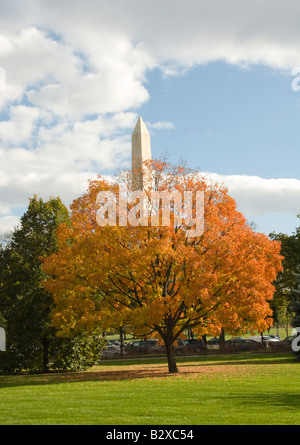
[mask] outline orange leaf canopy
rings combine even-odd
[[[49,277],[44,286],[54,295],[53,323],[63,335],[72,335],[83,330],[91,330],[100,325],[105,328],[127,324],[137,335],[157,335],[173,342],[191,326],[198,335],[209,334],[218,335],[222,327],[229,333],[264,330],[272,323],[268,301],[272,299],[274,288],[272,284],[281,268],[280,244],[263,234],[254,232],[249,226],[243,215],[237,211],[235,201],[229,196],[226,188],[219,184],[210,185],[199,174],[179,166],[175,167],[159,161],[152,161],[151,166],[157,191],[178,191],[183,195],[185,191],[204,191],[204,231],[194,238],[187,237],[188,223],[175,224],[174,211],[167,226],[151,226],[151,219],[148,225],[126,226],[100,226],[97,222],[97,195],[103,191],[109,191],[118,196],[118,184],[101,178],[90,182],[87,193],[73,202],[71,226],[61,225],[58,231],[59,251],[44,260],[44,269]],[[130,190],[130,174],[122,178]],[[128,203],[128,212],[132,209],[133,203]],[[116,200],[117,210],[120,203]]]

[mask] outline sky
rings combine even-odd
[[[150,132],[153,159],[166,154],[171,163],[185,159],[188,166],[198,168],[209,181],[223,183],[249,221],[255,225],[257,231],[292,234],[299,225],[300,200],[300,4],[295,0],[179,0],[165,0],[146,2],[135,0],[50,0],[1,0],[0,7],[0,234],[13,229],[18,223],[34,193],[45,200],[58,195],[67,206],[87,190],[88,180],[98,175],[114,175],[117,169],[129,169],[131,164],[131,134],[140,115]]]

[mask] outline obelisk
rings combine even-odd
[[[149,166],[145,165],[145,161],[151,160],[151,144],[150,135],[141,117],[139,117],[135,128],[132,134],[132,190],[135,191],[139,190],[142,191],[152,186],[152,181],[150,165]]]

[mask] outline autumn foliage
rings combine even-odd
[[[152,161],[151,167],[157,190],[198,191],[204,191],[204,232],[199,236],[191,239],[186,236],[187,224],[175,225],[172,217],[168,226],[114,226],[100,227],[96,222],[98,192],[106,190],[118,193],[118,183],[100,178],[90,182],[87,193],[72,203],[71,226],[63,224],[58,228],[59,251],[44,260],[44,269],[49,277],[45,285],[54,297],[53,323],[63,336],[71,336],[81,331],[92,330],[96,327],[131,326],[134,334],[158,336],[166,345],[170,372],[177,372],[173,345],[178,337],[182,337],[189,326],[198,336],[206,334],[219,335],[222,328],[229,334],[265,330],[272,324],[271,311],[268,302],[273,296],[274,288],[272,284],[281,268],[280,244],[263,234],[254,232],[241,213],[237,211],[235,201],[229,196],[226,188],[217,184],[211,185],[197,172],[178,166],[172,166],[162,161]],[[130,174],[123,178],[130,189]]]

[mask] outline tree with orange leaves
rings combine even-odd
[[[145,203],[140,196],[135,196],[135,202],[126,201],[128,220],[124,224],[124,212],[120,218],[120,210],[124,208],[124,198],[120,195],[117,181],[107,181],[102,178],[90,182],[87,193],[73,202],[70,228],[63,224],[58,231],[59,251],[44,260],[44,269],[49,277],[45,286],[54,296],[53,324],[65,337],[100,326],[104,328],[125,325],[131,326],[135,335],[159,337],[166,344],[169,372],[178,372],[173,344],[190,327],[200,336],[206,334],[219,335],[222,328],[229,333],[266,330],[272,322],[268,301],[272,299],[274,288],[272,284],[281,268],[280,244],[263,234],[254,232],[249,226],[243,215],[237,211],[235,201],[229,196],[226,188],[218,184],[211,185],[196,171],[192,171],[181,166],[173,166],[161,161],[151,161],[150,167],[155,189],[143,191],[148,202],[144,213]],[[172,192],[172,197],[188,193],[194,198],[185,208],[183,201],[171,202],[169,224],[162,224],[163,208],[160,200],[155,217],[160,217],[160,224],[152,225],[151,212],[154,208],[152,197],[153,192]],[[190,237],[192,226],[198,218],[195,198],[197,192],[202,193],[204,204],[204,226],[202,232]],[[112,209],[116,210],[111,221],[102,224],[99,218],[99,192],[102,197],[116,197],[101,214],[105,220]],[[129,191],[131,186],[129,173],[123,180]],[[192,210],[192,215],[187,215],[186,209]]]

